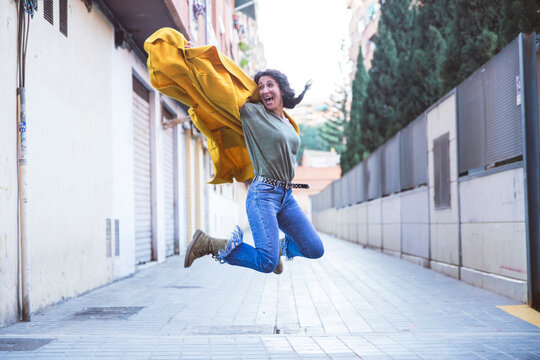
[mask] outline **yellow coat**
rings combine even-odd
[[[149,56],[147,63],[152,86],[164,94],[176,99],[190,107],[189,114],[196,127],[207,137],[208,147],[214,166],[215,177],[208,183],[216,184],[236,181],[244,181],[252,178],[254,174],[244,138],[242,128],[240,110],[246,101],[259,102],[258,85],[232,61],[213,46],[205,46],[186,49],[187,41],[182,34],[171,28],[162,28],[150,36],[145,42],[144,47]],[[289,119],[298,133],[298,125],[286,114]]]

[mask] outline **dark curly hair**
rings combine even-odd
[[[271,69],[266,70],[257,72],[254,77],[254,81],[258,84],[259,80],[262,76],[270,76],[277,82],[282,93],[283,99],[283,106],[290,109],[294,108],[297,104],[301,102],[304,96],[307,91],[311,86],[311,80],[306,83],[303,91],[299,96],[295,97],[295,91],[291,88],[288,80],[286,75],[281,72],[277,70]]]

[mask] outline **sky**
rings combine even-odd
[[[281,71],[286,74],[292,87],[298,94],[302,91],[306,81],[312,79],[313,85],[304,98],[306,102],[324,102],[334,91],[335,85],[339,80],[339,61],[348,55],[348,44],[344,53],[340,50],[342,41],[348,39],[348,28],[350,17],[350,10],[346,10],[346,0],[258,0],[258,20],[259,38],[264,44],[264,50],[268,68],[273,68]]]

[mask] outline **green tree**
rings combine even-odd
[[[414,39],[414,30],[415,8],[411,6],[411,0],[385,0],[381,6],[381,13],[380,24],[383,23],[395,45],[397,64],[394,71],[395,81],[393,89],[396,100],[394,104],[395,108],[395,116],[394,120],[396,124],[389,127],[385,135],[385,140],[392,136],[395,131],[404,126],[413,119],[406,115],[406,109],[409,103],[408,98],[410,91],[410,86],[412,69],[411,54],[411,49]]]
[[[497,52],[497,34],[502,16],[499,3],[491,0],[455,0],[454,12],[445,56],[446,58],[441,71],[441,75],[444,85],[444,91],[448,91],[464,80],[473,72],[486,62]]]
[[[320,134],[323,140],[327,142],[330,148],[333,148],[339,155],[345,150],[344,139],[344,129],[348,113],[347,109],[348,91],[346,84],[337,84],[334,94],[331,94],[330,101],[327,105],[329,110],[328,119],[325,123],[323,123],[320,129]]]
[[[385,27],[390,33],[395,44],[397,56],[405,54],[409,51],[412,41],[411,33],[413,28],[413,14],[410,10],[411,4],[411,0],[384,0],[381,5],[381,15],[379,24],[384,23]]]
[[[341,155],[340,162],[342,173],[346,173],[358,163],[363,160],[364,148],[361,141],[361,121],[364,110],[364,103],[367,96],[367,86],[369,79],[365,69],[363,55],[360,47],[357,62],[357,67],[354,79],[352,85],[352,98],[349,121],[345,124],[346,149]]]
[[[498,43],[498,48],[501,49],[514,39],[521,32],[528,33],[533,32],[540,33],[540,0],[502,0],[502,11],[503,17],[500,23]]]
[[[319,127],[307,125],[308,124],[298,124],[301,141],[301,145],[296,157],[297,163],[302,166],[302,157],[305,149],[326,151],[330,150],[330,146],[328,144],[321,136]]]
[[[381,145],[394,133],[400,128],[397,111],[399,99],[395,91],[397,84],[397,75],[396,77],[398,63],[396,47],[390,32],[383,21],[380,21],[378,30],[379,35],[375,42],[376,47],[371,68],[369,72],[369,81],[367,87],[367,97],[365,101],[364,113],[361,119],[361,143],[366,151],[371,152]]]
[[[449,28],[451,22],[452,8],[452,1],[440,0],[424,0],[414,8],[415,18],[414,36],[410,52],[408,85],[407,90],[402,98],[401,115],[408,122],[413,120],[434,102],[443,95],[443,84],[440,77],[442,66],[445,60],[446,44],[445,36],[450,33]]]

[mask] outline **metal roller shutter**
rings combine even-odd
[[[165,231],[164,233],[166,248],[166,256],[174,255],[175,247],[175,240],[177,237],[175,233],[175,222],[176,216],[175,205],[176,201],[175,182],[175,140],[174,131],[176,131],[176,127],[165,129],[163,135],[163,178],[164,200]],[[167,112],[163,109],[165,118],[171,119],[172,115]]]
[[[188,226],[188,186],[187,188],[188,180],[185,175],[188,174],[187,168],[186,153],[186,138],[185,131],[181,128],[178,136],[179,144],[178,148],[179,152],[179,164],[180,168],[179,175],[179,181],[181,178],[181,185],[180,190],[179,203],[182,207],[180,225],[181,230],[179,232],[181,236],[183,246],[188,243],[189,235],[187,232]],[[180,249],[181,253],[185,249]]]
[[[152,191],[151,172],[150,121],[149,93],[140,82],[133,78],[133,126],[134,172],[134,195],[135,217],[135,258],[137,265],[150,261],[152,257]]]

